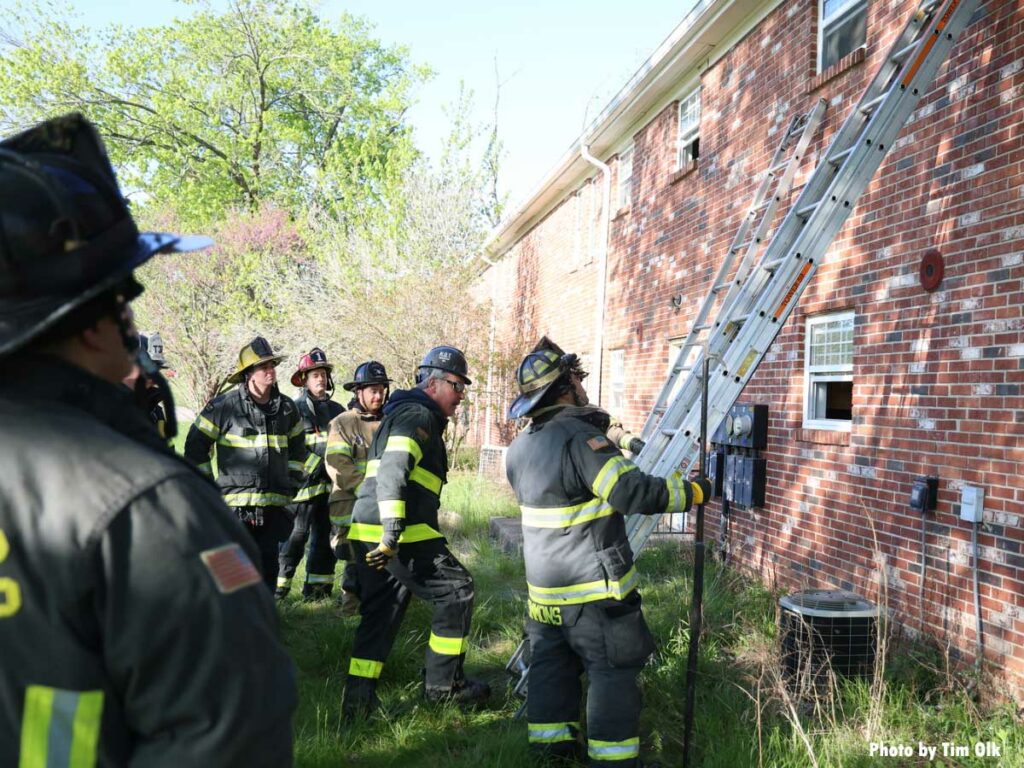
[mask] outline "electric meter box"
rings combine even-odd
[[[973,523],[979,523],[983,522],[983,509],[984,489],[980,487],[964,485],[961,491],[961,501],[960,516],[962,520]]]
[[[767,446],[768,405],[763,404],[757,405],[736,404],[732,407],[713,436],[711,442],[720,445],[757,450],[764,450]]]

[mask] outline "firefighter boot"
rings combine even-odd
[[[359,596],[353,592],[343,589],[340,597],[338,600],[343,615],[349,617],[359,615],[360,601]]]
[[[307,602],[325,600],[331,597],[333,589],[333,583],[317,583],[313,584],[308,582],[303,585],[302,592],[303,600]]]
[[[377,679],[349,675],[347,679],[342,706],[342,717],[346,720],[351,721],[365,718],[373,714],[379,706],[379,700],[375,692],[377,684]]]
[[[489,698],[491,691],[489,685],[483,681],[468,678],[455,681],[451,688],[432,688],[424,686],[424,697],[429,701],[435,703],[443,703],[452,702],[463,708],[471,708],[481,705]]]

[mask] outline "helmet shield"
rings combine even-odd
[[[29,130],[0,142],[0,355],[14,351],[50,327],[70,311],[118,284],[157,252],[196,250],[212,244],[208,238],[182,238],[173,234],[139,233],[131,216],[104,147],[93,126],[78,113],[43,122]]]

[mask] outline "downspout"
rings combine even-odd
[[[602,219],[601,230],[603,234],[599,245],[594,349],[591,375],[594,382],[591,392],[595,403],[601,403],[602,389],[603,355],[607,269],[610,226],[611,174],[609,166],[590,154],[588,146],[581,142],[581,157],[599,169],[603,174]]]
[[[487,404],[485,410],[485,426],[483,447],[491,446],[491,436],[493,416],[493,363],[496,327],[497,276],[492,274],[492,283],[491,298],[492,304],[490,320],[487,377]],[[491,268],[496,267],[496,263],[492,261],[482,252],[479,257]]]

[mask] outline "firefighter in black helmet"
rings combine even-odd
[[[202,248],[209,240],[137,231],[99,137],[82,115],[70,115],[47,122],[0,143],[0,475],[0,765],[291,765],[291,713],[297,701],[293,666],[280,642],[273,603],[252,561],[259,556],[213,486],[170,450],[121,383],[138,349],[130,301],[143,291],[132,271],[157,253]]]
[[[530,426],[513,441],[506,458],[507,475],[521,507],[528,596],[526,629],[531,651],[527,705],[529,746],[541,752],[570,759],[579,756],[581,674],[586,670],[589,686],[587,701],[587,751],[591,766],[639,766],[640,693],[636,678],[656,646],[641,613],[639,579],[625,529],[624,515],[681,512],[702,501],[710,493],[706,480],[691,482],[676,473],[665,479],[642,473],[608,437],[609,415],[589,404],[582,382],[586,375],[575,355],[564,353],[553,344],[544,345],[524,357],[516,374],[520,393],[509,409],[510,418],[530,418]]]
[[[369,450],[366,477],[358,493],[349,535],[358,571],[361,622],[356,631],[343,704],[343,713],[350,718],[375,708],[377,684],[412,594],[433,604],[433,615],[426,656],[423,694],[429,701],[449,701],[472,706],[485,700],[491,691],[485,683],[464,677],[463,664],[468,645],[474,595],[473,577],[451,553],[437,521],[441,489],[447,477],[448,464],[443,432],[470,384],[465,356],[455,347],[443,346],[429,350],[418,368],[416,388],[397,391],[391,396]]]
[[[343,385],[344,389],[354,394],[346,411],[332,420],[329,427],[326,457],[327,471],[332,483],[330,498],[330,518],[332,533],[332,544],[335,556],[346,563],[343,571],[341,605],[345,615],[355,615],[358,611],[358,575],[348,538],[357,491],[365,476],[369,447],[382,418],[383,408],[387,401],[391,381],[383,364],[372,360],[358,365],[351,380]]]

